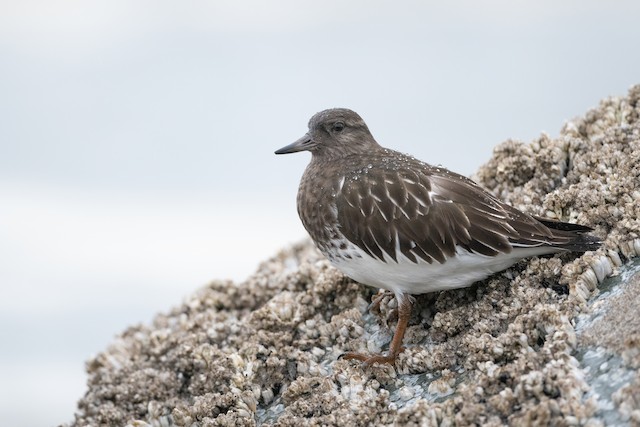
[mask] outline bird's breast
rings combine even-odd
[[[328,176],[321,170],[307,169],[301,180],[297,198],[297,210],[303,225],[321,252],[328,257],[339,249],[344,244],[340,240],[335,199],[341,176]]]

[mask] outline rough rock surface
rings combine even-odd
[[[308,241],[289,248],[262,264],[245,283],[214,281],[167,314],[159,314],[150,325],[131,326],[102,353],[87,363],[88,390],[71,425],[175,425],[180,426],[257,425],[297,426],[302,425],[604,425],[599,399],[593,394],[577,355],[586,347],[617,355],[632,378],[613,392],[612,401],[622,423],[640,423],[639,375],[640,343],[637,277],[620,286],[636,287],[629,297],[611,298],[625,309],[613,310],[582,332],[576,333],[576,318],[592,309],[588,302],[599,292],[598,285],[640,251],[640,86],[635,86],[626,97],[605,99],[599,107],[565,125],[557,139],[544,135],[529,144],[510,140],[498,146],[488,164],[480,169],[474,179],[502,199],[533,214],[593,225],[596,234],[606,239],[602,249],[579,257],[569,254],[530,259],[469,288],[419,296],[405,340],[407,347],[394,366],[376,366],[365,369],[357,362],[338,359],[339,355],[349,350],[378,352],[386,348],[394,325],[394,298],[385,297],[378,313],[367,313],[366,308],[375,290],[355,283],[330,266]],[[626,329],[618,331],[611,325],[629,322]]]

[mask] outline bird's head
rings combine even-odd
[[[367,126],[360,116],[352,110],[341,108],[335,108],[322,111],[314,115],[308,123],[309,130],[304,136],[293,143],[278,150],[274,154],[285,154],[303,151],[310,151],[316,157],[335,158],[344,157],[348,155],[369,152],[380,147],[371,134]]]

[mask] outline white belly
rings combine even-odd
[[[503,254],[493,257],[470,253],[460,249],[456,256],[449,258],[442,264],[435,261],[431,264],[421,260],[416,264],[402,256],[398,257],[398,263],[389,257],[383,262],[373,258],[355,246],[351,248],[361,256],[355,256],[350,259],[331,259],[332,264],[349,277],[360,283],[389,290],[395,293],[420,294],[450,289],[466,287],[495,273],[504,270],[523,258],[546,253],[553,252],[550,248],[530,248],[526,249],[516,248],[509,254]]]

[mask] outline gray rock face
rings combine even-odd
[[[578,334],[578,347],[576,355],[590,388],[587,393],[587,398],[595,400],[598,406],[597,415],[607,425],[627,425],[640,422],[640,377],[637,372],[640,367],[640,262],[636,260],[631,264],[621,268],[621,274],[614,278],[606,280],[600,294],[590,302],[590,310],[577,317],[576,330]]]
[[[377,313],[365,311],[373,291],[348,279],[328,264],[308,241],[286,249],[261,265],[245,283],[213,281],[168,314],[159,314],[151,324],[128,328],[102,353],[87,363],[89,385],[72,425],[201,426],[226,425],[499,425],[623,425],[640,423],[640,275],[629,260],[640,253],[640,86],[635,86],[626,97],[605,99],[597,108],[565,125],[557,140],[544,135],[529,144],[509,140],[495,148],[494,156],[473,179],[516,207],[536,215],[592,225],[605,242],[601,250],[578,257],[568,254],[527,260],[470,288],[419,296],[405,340],[406,347],[394,367],[378,365],[364,370],[359,363],[337,359],[344,351],[380,352],[390,340],[395,300],[385,297]]]

